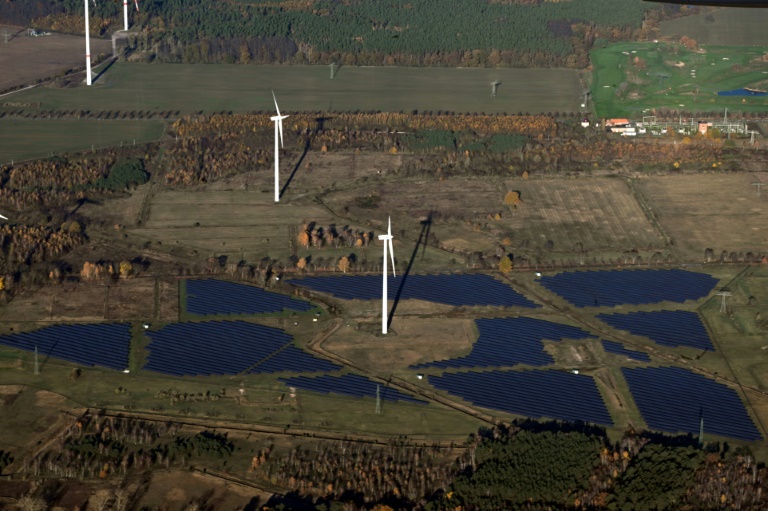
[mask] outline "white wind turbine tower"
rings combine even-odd
[[[86,83],[88,86],[92,85],[91,64],[90,46],[89,33],[89,11],[88,0],[84,0],[85,12],[85,27],[86,49]],[[95,5],[95,0],[94,0],[94,7]]]
[[[279,158],[278,135],[279,133],[280,147],[283,147],[283,131],[282,120],[288,117],[288,115],[281,115],[275,97],[274,93],[272,90],[273,99],[276,107],[277,115],[270,118],[275,124],[275,157],[274,155],[275,167],[274,184],[275,202],[279,202],[280,191],[279,188]]]
[[[128,0],[123,0],[124,23],[124,31],[127,31],[129,27],[128,16]],[[139,12],[138,0],[134,0],[136,8],[136,11]]]
[[[383,264],[382,268],[383,272],[383,284],[382,307],[382,334],[387,334],[388,312],[388,298],[387,253],[389,252],[391,257],[393,273],[396,277],[394,253],[392,243],[393,237],[391,233],[391,216],[388,220],[388,229],[387,234],[378,236],[378,239],[383,241]]]

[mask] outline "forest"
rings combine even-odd
[[[386,2],[316,0],[311,2],[222,2],[214,0],[155,0],[141,2],[141,12],[132,14],[141,27],[129,44],[129,49],[148,53],[149,58],[173,62],[335,63],[350,65],[410,65],[556,67],[585,68],[588,62],[588,51],[596,40],[620,40],[646,38],[660,18],[677,16],[680,8],[646,3],[640,0],[626,0],[618,10],[612,0],[578,0],[567,2],[496,3],[473,0],[400,0]],[[0,3],[0,21],[71,33],[81,33],[83,4],[77,0],[49,0],[42,2],[12,0]],[[121,25],[120,5],[116,2],[99,2],[91,11],[93,32],[103,36]]]

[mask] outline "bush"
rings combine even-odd
[[[122,160],[115,162],[111,168],[107,177],[101,179],[96,183],[96,187],[112,190],[123,190],[133,185],[138,185],[146,183],[149,179],[149,175],[144,168],[143,162],[138,159],[132,159],[128,160]]]

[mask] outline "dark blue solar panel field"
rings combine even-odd
[[[411,275],[406,278],[400,299],[417,299],[457,306],[491,306],[537,308],[541,306],[524,297],[505,284],[488,275],[476,274],[453,274],[449,275]],[[380,299],[382,291],[382,277],[373,275],[364,276],[345,276],[311,277],[289,281],[294,285],[309,288],[316,291],[328,293],[338,298],[367,300]],[[403,277],[389,277],[388,286],[388,299],[395,299]]]
[[[284,348],[273,355],[258,363],[255,367],[248,371],[248,374],[257,374],[283,372],[328,372],[337,371],[343,367],[303,351],[294,345],[289,345]]]
[[[719,281],[707,274],[675,269],[663,270],[621,270],[564,272],[551,276],[544,276],[539,279],[541,285],[578,307],[611,307],[624,304],[648,304],[669,301],[680,303],[690,300],[697,300],[708,295]]]
[[[315,377],[307,377],[303,376],[288,378],[280,378],[279,380],[289,386],[325,394],[338,394],[355,397],[376,397],[377,387],[378,385],[380,398],[387,401],[398,401],[421,404],[428,404],[428,402],[415,398],[391,388],[387,388],[384,384],[379,384],[363,376],[352,374],[345,374],[340,376],[326,375]]]
[[[287,372],[327,372],[339,370],[340,366],[306,352],[291,344],[292,337],[282,330],[240,321],[212,321],[210,322],[178,323],[167,326],[156,332],[144,332],[152,341],[148,347],[150,354],[144,369],[176,376],[219,375],[237,374],[249,369],[248,374]]]
[[[454,373],[445,373],[439,376],[429,375],[429,383],[435,387],[479,406],[534,418],[549,418],[572,421],[578,420],[612,426],[612,420],[593,379],[589,376],[557,371],[531,370],[533,371],[501,371]]]
[[[37,346],[39,356],[60,359],[86,366],[101,366],[121,371],[128,367],[131,336],[130,329],[132,325],[125,323],[118,324],[86,324],[58,325],[27,333],[19,333],[0,337],[0,344],[33,352]]]
[[[148,362],[143,369],[176,376],[224,374],[237,374],[244,371],[291,343],[293,337],[281,330],[256,324],[239,321],[212,321],[210,322],[178,323],[169,325],[155,332],[144,332],[150,338]]]
[[[288,311],[306,312],[313,307],[311,303],[278,293],[268,291],[254,286],[212,279],[205,280],[186,280],[186,309],[188,313],[202,316],[211,315],[261,314]]]
[[[432,367],[445,368],[513,366],[517,364],[526,364],[536,366],[544,366],[554,362],[553,357],[544,351],[542,340],[580,339],[593,338],[594,336],[579,328],[537,319],[524,317],[514,318],[480,319],[475,321],[480,334],[468,356],[410,366],[414,369]]]
[[[610,341],[602,340],[602,346],[607,353],[615,354],[627,357],[633,360],[645,362],[651,362],[650,356],[646,353],[625,348],[622,344]]]
[[[633,312],[626,314],[601,314],[596,317],[615,328],[627,331],[635,335],[647,337],[658,344],[669,347],[685,346],[702,350],[714,351],[714,346],[698,314],[694,312],[676,310],[670,311]]]
[[[672,433],[683,432],[698,434],[700,426],[700,421],[703,416],[705,433],[743,440],[761,440],[762,437],[735,391],[730,388],[715,381],[686,369],[675,367],[648,367],[644,368],[621,368],[635,401],[644,419],[650,428]]]

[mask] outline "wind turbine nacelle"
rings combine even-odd
[[[645,0],[652,2],[668,3],[690,5],[733,7],[743,7],[764,8],[768,7],[768,0]]]

